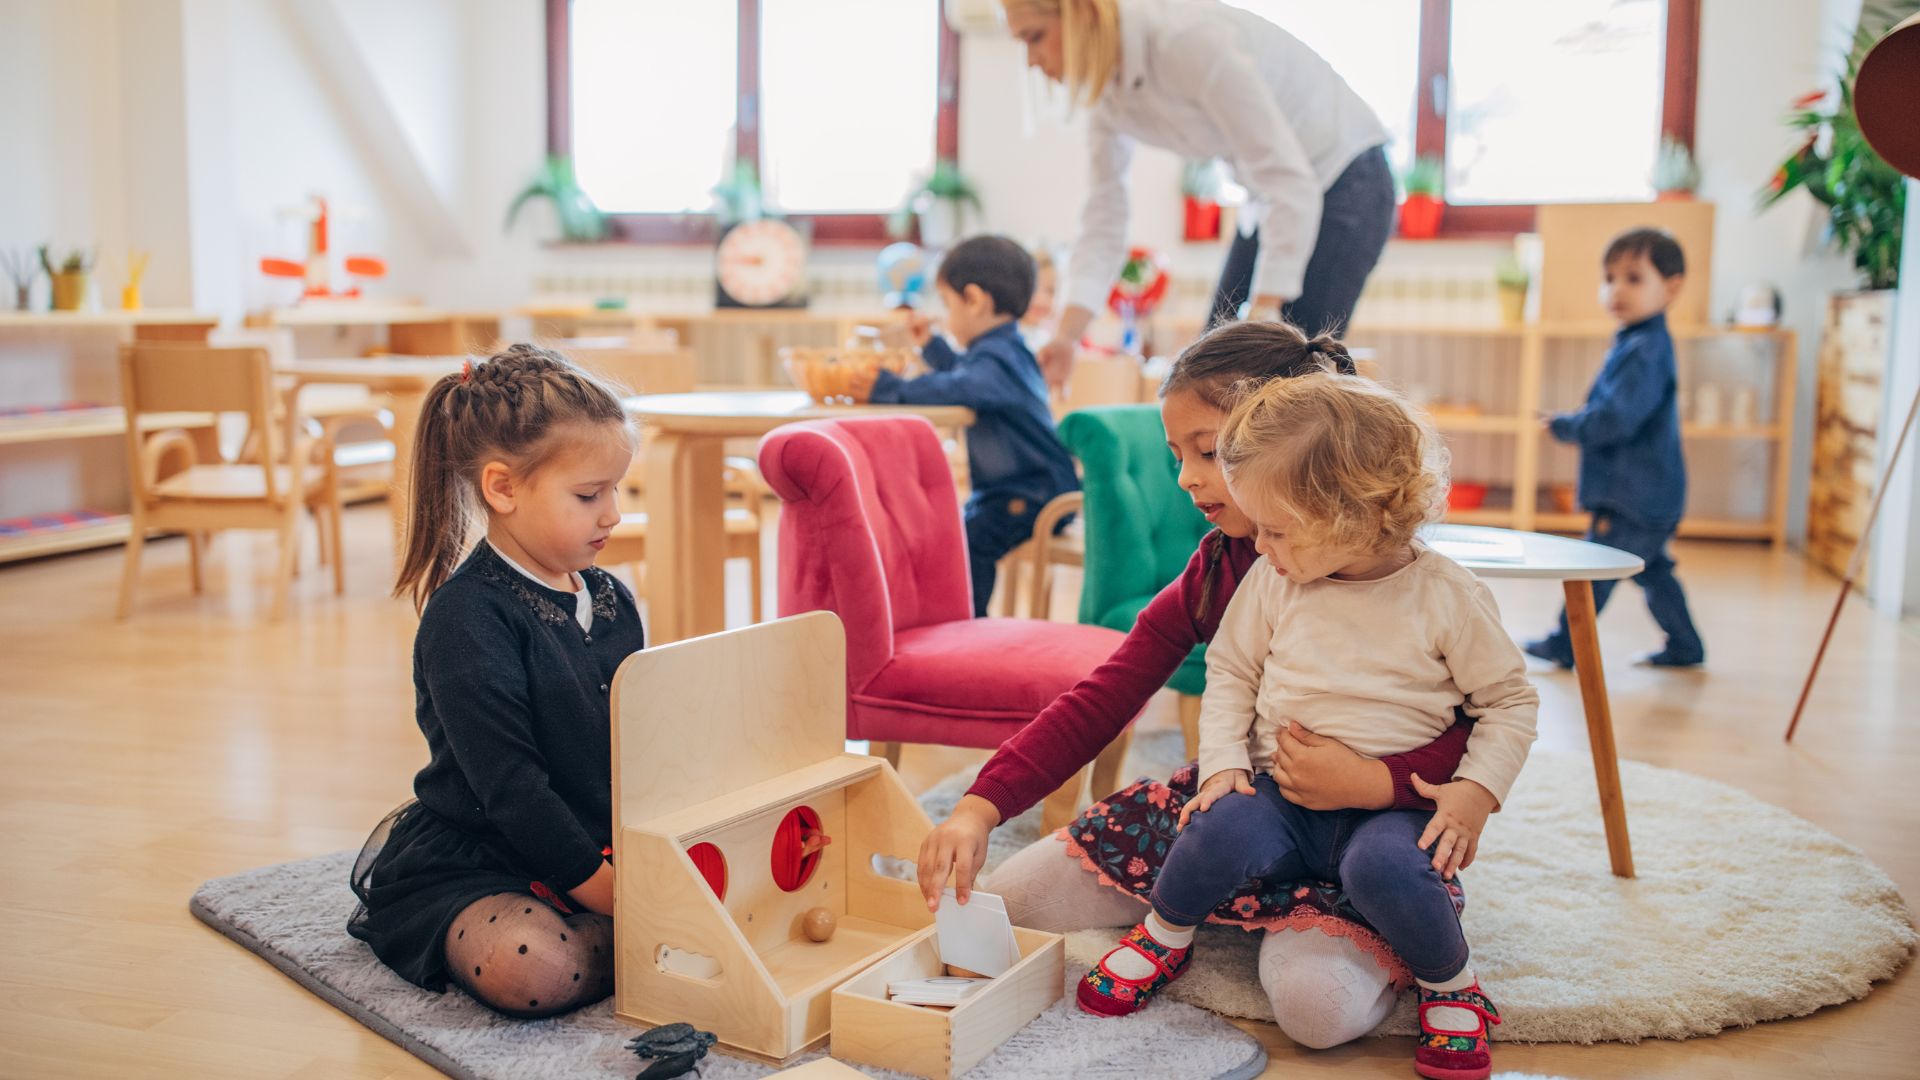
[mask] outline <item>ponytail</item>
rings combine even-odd
[[[452,576],[462,556],[480,504],[477,488],[479,472],[489,461],[506,461],[518,474],[530,475],[550,458],[559,442],[551,437],[560,426],[571,423],[616,423],[632,430],[615,389],[556,352],[523,343],[435,382],[423,403],[412,458],[404,552],[393,595],[411,595],[418,613],[433,593]]]

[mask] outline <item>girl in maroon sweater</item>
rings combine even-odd
[[[1328,335],[1312,339],[1283,321],[1226,324],[1186,349],[1162,388],[1162,414],[1169,446],[1180,464],[1179,482],[1217,530],[1206,535],[1182,576],[1151,600],[1112,657],[999,748],[950,817],[923,842],[917,872],[930,907],[935,907],[950,872],[964,904],[984,860],[989,830],[1035,804],[1091,761],[1134,718],[1197,644],[1210,641],[1237,585],[1259,558],[1250,539],[1251,525],[1232,501],[1214,456],[1215,437],[1236,388],[1319,369],[1323,356],[1352,373],[1345,347]],[[1214,912],[1211,921],[1270,931],[1263,938],[1258,969],[1280,1027],[1298,1044],[1325,1048],[1357,1038],[1383,1021],[1411,974],[1331,884],[1316,882],[1251,882]],[[1182,804],[1195,793],[1195,768],[1189,764],[1164,784],[1144,779],[1092,806],[1077,821],[1006,860],[987,885],[1004,897],[1015,924],[1054,932],[1134,924],[1143,917],[1155,876],[1172,841]],[[1435,784],[1450,779],[1463,754],[1471,723],[1463,717],[1449,731],[1421,750],[1381,759],[1364,759],[1336,741],[1289,728],[1271,770],[1286,798],[1310,809],[1433,807],[1412,788],[1413,775]]]

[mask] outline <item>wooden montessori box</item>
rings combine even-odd
[[[1063,993],[1064,949],[1060,936],[1016,928],[1022,961],[958,1008],[939,1009],[886,1001],[886,982],[941,972],[931,916],[914,880],[917,852],[932,823],[886,761],[845,752],[845,638],[837,616],[816,612],[638,652],[624,663],[612,688],[616,893],[616,1015],[650,1025],[682,1021],[713,1032],[733,1052],[781,1064],[822,1044],[832,1032],[836,1057],[943,1078],[962,1072],[1029,1022]],[[803,931],[803,917],[818,907],[831,912],[837,926],[828,941],[814,942]]]

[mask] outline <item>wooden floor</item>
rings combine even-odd
[[[378,817],[404,798],[424,753],[411,713],[411,614],[386,595],[391,570],[385,510],[375,504],[348,512],[348,596],[335,599],[309,563],[287,622],[265,621],[271,552],[266,538],[231,533],[215,542],[205,597],[188,595],[183,541],[151,544],[135,619],[113,622],[117,549],[0,569],[0,854],[0,1076],[427,1077],[435,1072],[190,918],[185,901],[203,878],[357,846]],[[1718,778],[1802,815],[1861,847],[1913,898],[1920,888],[1920,633],[1853,603],[1840,627],[1815,701],[1792,748],[1780,736],[1833,592],[1830,579],[1794,557],[1751,545],[1681,544],[1678,558],[1712,655],[1707,673],[1666,673],[1628,667],[1627,659],[1656,645],[1654,631],[1634,588],[1601,620],[1622,756]],[[1910,970],[1863,1001],[1806,1018],[1679,1044],[1499,1047],[1500,1068],[1571,1077],[1912,1077],[1920,1074],[1920,984]],[[1325,1052],[1298,1051],[1269,1025],[1248,1025],[1271,1049],[1270,1076],[1410,1076],[1408,1039],[1373,1039]],[[1543,747],[1585,750],[1576,689],[1568,675],[1541,673]],[[1556,586],[1494,581],[1510,630],[1531,635],[1555,612]],[[979,757],[976,753],[910,748],[902,770],[916,789]],[[735,564],[733,595],[744,594],[742,564]]]

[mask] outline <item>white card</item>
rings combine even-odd
[[[942,963],[994,978],[1006,972],[1020,959],[1018,947],[1002,898],[997,895],[974,891],[965,906],[960,904],[953,889],[947,888],[936,915],[937,936]]]

